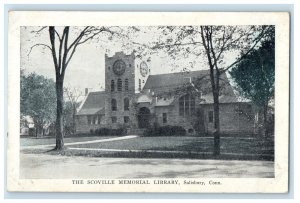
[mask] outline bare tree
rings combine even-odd
[[[69,86],[68,86],[64,88],[64,92],[67,99],[70,103],[72,108],[72,116],[71,114],[72,120],[71,124],[72,132],[73,133],[77,132],[76,131],[76,114],[79,103],[79,100],[82,95],[82,92],[77,89],[78,88],[73,88]]]
[[[64,81],[66,70],[78,47],[83,44],[90,42],[92,40],[96,40],[101,42],[100,36],[109,38],[110,40],[114,36],[122,37],[127,35],[122,34],[122,28],[118,27],[96,27],[92,26],[80,27],[69,27],[71,26],[59,27],[50,26],[48,27],[43,27],[36,31],[33,31],[37,34],[41,33],[44,30],[48,29],[50,45],[41,43],[36,44],[30,48],[29,54],[34,47],[39,46],[43,46],[44,48],[48,48],[51,52],[55,70],[56,86],[57,103],[56,120],[56,145],[55,150],[62,150],[64,147],[64,138],[63,115],[63,105]]]
[[[214,155],[220,155],[220,130],[219,107],[220,85],[221,75],[237,64],[253,50],[259,45],[262,39],[270,29],[270,26],[184,26],[176,27],[172,26],[170,27],[160,27],[165,38],[163,38],[155,45],[154,49],[162,49],[167,50],[169,54],[175,58],[181,55],[184,57],[193,56],[195,60],[206,60],[209,68],[209,75],[212,94],[213,98],[214,120]],[[228,64],[228,60],[226,57],[233,55],[236,50],[241,54]],[[202,83],[201,78],[198,81]]]

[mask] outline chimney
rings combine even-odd
[[[87,96],[89,91],[89,89],[87,88],[85,88],[85,96]]]

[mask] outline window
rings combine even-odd
[[[129,87],[128,80],[128,79],[125,79],[125,91],[128,91],[128,85]]]
[[[111,102],[111,110],[113,111],[117,111],[117,103],[116,99],[112,99]]]
[[[182,98],[179,98],[179,114],[180,116],[184,116],[184,97],[180,97]]]
[[[117,87],[118,91],[122,91],[122,80],[120,79],[118,79],[117,83]]]
[[[97,123],[97,116],[93,116],[93,124],[96,125]]]
[[[115,90],[115,85],[114,80],[111,80],[111,92],[114,92]]]
[[[184,96],[184,99],[185,103],[184,104],[185,116],[189,116],[190,114],[190,109],[189,108],[190,102],[189,98],[190,99],[188,94]]]
[[[208,117],[209,123],[212,123],[213,121],[213,116],[214,118],[213,111],[209,111],[208,113]]]
[[[129,119],[130,120],[128,116],[124,116],[124,123],[129,123]]]
[[[95,124],[100,124],[101,122],[101,115],[97,115],[97,123]]]
[[[163,113],[163,123],[167,123],[167,113]]]
[[[87,118],[88,125],[91,125],[92,123],[92,116],[88,115]]]
[[[141,91],[141,79],[139,79],[139,85],[138,90]]]
[[[101,115],[95,115],[91,116],[93,115],[88,115],[87,118],[88,125],[95,125],[100,124],[101,119]]]
[[[112,121],[112,123],[116,123],[117,122],[117,118],[115,117],[111,117]]]
[[[195,98],[194,97],[190,97],[190,107],[191,115],[194,115],[195,113]]]
[[[129,110],[129,99],[128,98],[124,98],[124,110],[127,111]]]
[[[190,94],[186,94],[188,95],[185,95],[179,98],[179,115],[182,116],[186,116],[193,115],[195,112],[195,100],[194,96],[191,96]]]

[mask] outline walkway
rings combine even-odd
[[[129,135],[125,136],[117,137],[105,139],[94,140],[88,141],[75,142],[67,143],[64,144],[65,146],[69,146],[81,144],[89,144],[98,143],[107,142],[123,140],[130,139],[138,137],[137,135]],[[25,148],[31,149],[35,149],[48,148],[52,148],[56,146],[53,144],[49,144],[47,145],[43,145],[27,146],[23,146],[22,149],[27,149]]]
[[[252,161],[224,160],[210,160],[188,159],[173,159],[137,158],[117,158],[70,156],[57,156],[42,154],[26,154],[20,153],[20,178],[43,178],[47,179],[82,178],[114,178],[118,179],[139,178],[270,178],[274,177],[274,163],[271,161]]]

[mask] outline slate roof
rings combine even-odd
[[[169,91],[173,89],[178,88],[184,85],[189,84],[190,80],[188,79],[191,78],[193,82],[194,81],[195,81],[197,77],[209,76],[209,70],[200,70],[200,71],[180,72],[175,73],[171,73],[155,75],[151,75],[149,76],[143,89],[150,89],[156,93],[162,92]]]
[[[201,82],[195,84],[201,84],[196,87],[199,91],[204,92],[202,97],[204,100],[200,103],[213,103],[213,99],[211,91],[210,77],[209,74],[210,74],[209,70],[200,70],[198,71],[183,72],[153,75],[149,76],[145,85],[142,91],[150,90],[156,94],[162,94],[174,91],[190,84],[190,80],[194,85],[197,80],[201,79]],[[235,94],[231,85],[230,84],[226,74],[222,74],[220,77],[221,94],[219,98],[220,103],[226,103],[239,102]]]
[[[199,71],[183,72],[154,75],[150,75],[147,80],[142,92],[139,96],[137,100],[138,103],[147,102],[151,102],[152,99],[150,95],[154,92],[154,97],[159,94],[162,94],[174,91],[179,88],[185,85],[190,85],[190,77],[193,84],[194,82],[200,78],[201,78],[201,82],[195,87],[203,93],[201,98],[203,99],[199,104],[209,104],[213,103],[213,99],[212,94],[210,89],[209,70],[201,70]],[[91,92],[89,93],[79,109],[77,115],[105,114],[105,91],[98,91],[96,92]],[[226,74],[222,74],[220,79],[221,93],[219,100],[220,103],[232,103],[239,102],[239,100],[235,94],[231,85],[230,84]],[[171,105],[174,101],[174,97],[159,98],[158,96],[156,103],[155,101],[155,106],[167,106]]]
[[[87,98],[83,101],[83,105],[81,107],[78,111],[77,115],[81,115],[100,114],[104,114],[105,102],[105,92],[103,91],[98,91],[96,92],[92,92],[88,93]]]

